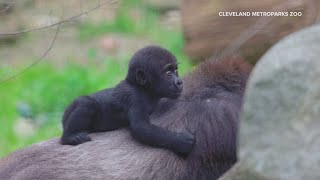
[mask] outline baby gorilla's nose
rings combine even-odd
[[[182,90],[183,84],[182,80],[178,79],[175,80],[175,85],[180,89]]]

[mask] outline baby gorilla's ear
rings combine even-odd
[[[137,70],[136,73],[135,78],[137,83],[141,85],[146,85],[147,82],[147,78],[145,72],[142,70]]]

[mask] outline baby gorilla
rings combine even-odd
[[[126,79],[120,82],[116,87],[102,90],[87,96],[80,96],[69,105],[66,109],[63,116],[63,134],[61,138],[61,144],[77,145],[91,140],[87,133],[116,130],[122,127],[129,126],[133,137],[142,143],[157,147],[167,148],[178,154],[187,155],[192,150],[194,143],[194,136],[188,133],[176,133],[154,125],[149,123],[149,116],[161,98],[165,97],[170,98],[178,98],[183,88],[182,81],[178,78],[176,58],[168,51],[162,48],[155,46],[148,46],[136,52],[130,60],[128,73]]]

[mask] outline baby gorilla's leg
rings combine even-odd
[[[63,118],[63,134],[61,138],[61,144],[66,145],[66,144],[71,145],[77,145],[91,140],[91,139],[88,135],[91,126],[94,119],[94,117],[98,111],[98,106],[97,102],[93,99],[87,96],[81,96],[74,101],[65,111]]]

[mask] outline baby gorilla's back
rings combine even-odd
[[[108,131],[118,129],[121,127],[128,125],[128,121],[127,116],[125,105],[121,104],[121,102],[115,98],[114,93],[114,88],[109,88],[97,92],[88,96],[80,96],[69,105],[64,114],[63,119],[63,135],[61,139],[62,144],[66,144],[75,145],[83,143],[91,140],[87,133]]]
[[[128,111],[127,104],[126,100],[122,100],[118,98],[119,95],[113,93],[118,89],[119,84],[117,87],[113,88],[105,89],[90,95],[98,104],[98,110],[96,114],[92,123],[92,131],[90,132],[99,132],[115,130],[125,126],[128,126],[128,115],[127,117]],[[122,92],[121,97],[124,98],[128,92]]]

